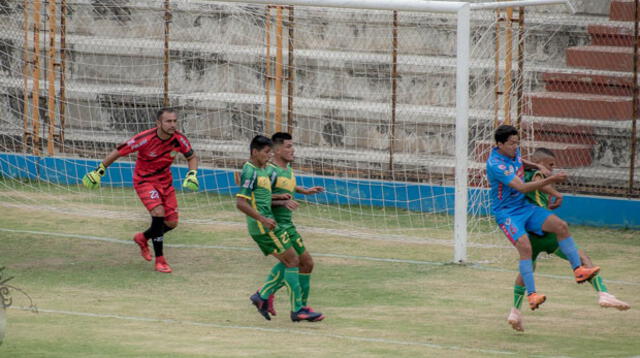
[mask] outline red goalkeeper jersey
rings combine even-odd
[[[172,177],[170,167],[175,157],[178,153],[182,153],[186,159],[193,155],[193,151],[187,138],[182,134],[176,131],[169,139],[163,140],[157,136],[157,128],[153,128],[139,133],[124,143],[118,146],[117,149],[120,155],[124,156],[137,151],[138,153],[133,176],[134,185],[138,185],[147,182],[158,182],[168,186],[172,181]]]

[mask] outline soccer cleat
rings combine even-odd
[[[158,256],[157,258],[156,256],[155,269],[156,271],[164,273],[171,273],[172,271],[171,267],[170,267],[166,261],[163,256]]]
[[[546,296],[542,294],[538,294],[534,292],[534,293],[529,294],[527,297],[531,310],[533,310],[537,309],[540,305],[546,301]]]
[[[575,278],[577,283],[582,283],[588,280],[594,276],[600,271],[600,267],[597,266],[591,267],[580,266],[574,270],[574,272]]]
[[[515,308],[511,308],[511,311],[509,315],[507,320],[514,330],[521,332],[524,332],[524,329],[522,321],[522,316],[521,311]]]
[[[315,311],[310,307],[312,306],[305,306],[301,308],[308,313],[315,313]],[[322,314],[321,313],[321,317],[315,321],[320,321],[324,319],[326,317]]]
[[[601,307],[605,308],[612,307],[622,311],[630,309],[630,305],[618,299],[613,295],[606,292],[599,292],[599,297],[598,302]]]
[[[277,315],[274,304],[275,302],[275,296],[276,295],[272,294],[268,297],[267,302],[267,309],[269,313],[273,316],[275,316]]]
[[[302,308],[296,312],[291,312],[291,319],[293,322],[297,322],[305,320],[308,321],[313,322],[317,322],[323,320],[325,317],[319,312],[312,312],[308,311],[303,308]]]
[[[143,233],[140,232],[135,234],[133,240],[140,248],[140,253],[143,258],[147,261],[151,261],[152,258],[150,252],[147,241],[147,239],[145,238]]]
[[[268,300],[265,300],[261,297],[260,296],[258,292],[257,292],[250,296],[250,299],[253,305],[255,305],[259,313],[267,320],[271,320],[268,309]]]

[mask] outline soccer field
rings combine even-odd
[[[632,357],[640,354],[639,282],[635,276],[640,249],[640,232],[579,227],[573,229],[578,242],[602,268],[602,275],[610,291],[633,306],[626,312],[599,308],[593,287],[573,283],[567,263],[557,258],[540,259],[537,286],[549,299],[537,312],[525,311],[525,333],[516,333],[505,321],[513,298],[512,289],[517,267],[514,249],[485,248],[482,257],[499,257],[464,266],[450,264],[452,247],[432,242],[378,240],[374,237],[348,237],[301,229],[315,262],[310,303],[328,317],[321,323],[292,323],[289,319],[286,291],[279,292],[276,303],[278,315],[268,323],[251,307],[248,296],[258,288],[274,261],[261,255],[246,233],[241,216],[231,205],[218,205],[216,215],[230,220],[192,222],[185,213],[181,226],[166,236],[165,253],[174,270],[171,275],[154,272],[151,264],[143,260],[131,240],[132,234],[145,229],[148,224],[143,208],[134,199],[131,189],[109,189],[109,198],[127,198],[131,206],[122,208],[125,215],[114,215],[113,204],[102,200],[94,213],[60,214],[54,205],[47,206],[47,192],[41,187],[35,193],[16,185],[3,185],[0,197],[3,214],[0,218],[0,266],[5,266],[3,278],[14,277],[10,284],[27,292],[39,309],[37,314],[21,309],[30,302],[17,291],[11,291],[13,306],[7,310],[7,330],[0,357],[290,357],[303,355],[309,357],[416,357],[431,356],[474,357],[528,356],[545,357]],[[33,198],[41,194],[41,207],[20,207],[20,196]],[[71,209],[82,192],[74,189],[78,197],[67,200]],[[63,187],[49,189],[57,196]],[[84,208],[92,207],[85,198]]]

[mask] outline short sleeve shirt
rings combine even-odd
[[[244,198],[248,200],[253,208],[261,215],[270,218],[274,218],[271,207],[272,200],[271,195],[272,194],[270,172],[269,168],[261,168],[257,167],[250,162],[246,162],[243,166],[240,184],[240,189],[236,196]],[[262,224],[251,217],[247,216],[247,224],[250,235],[258,235],[266,233],[266,231]]]
[[[497,147],[492,149],[491,153],[486,163],[487,174],[490,186],[490,197],[493,215],[497,217],[526,205],[525,195],[508,185],[517,175],[524,183],[524,170],[519,147],[516,152],[515,158],[510,158],[499,153]]]
[[[139,133],[117,147],[119,154],[124,156],[134,152],[138,152],[134,172],[134,184],[140,184],[146,182],[153,182],[167,184],[171,184],[172,178],[170,167],[178,153],[182,153],[187,159],[193,155],[193,150],[187,138],[181,133],[176,131],[171,137],[165,140],[161,139],[157,134],[157,128],[153,128]]]

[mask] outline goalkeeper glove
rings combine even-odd
[[[93,171],[89,172],[82,178],[82,182],[84,186],[90,189],[96,189],[100,187],[101,178],[105,175],[106,169],[103,163],[100,163],[99,167]]]
[[[197,170],[192,170],[188,171],[185,179],[182,186],[186,189],[193,191],[197,191],[199,187],[199,183],[196,174],[197,174]]]

